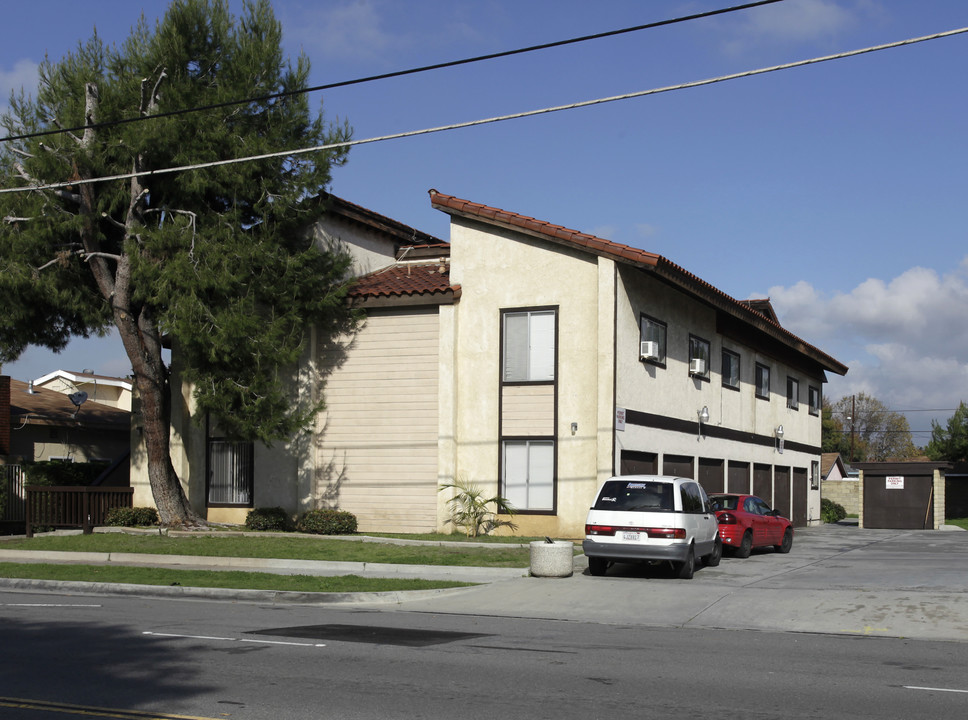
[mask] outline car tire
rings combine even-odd
[[[750,556],[753,544],[751,531],[747,531],[744,535],[740,545],[735,550],[735,556],[738,558],[747,558]]]
[[[704,558],[704,565],[711,567],[715,567],[719,565],[723,554],[723,547],[721,538],[717,537],[715,542],[713,551]]]
[[[588,565],[590,574],[594,576],[605,576],[608,565],[608,560],[600,557],[588,557]]]
[[[791,529],[787,528],[784,534],[780,545],[774,547],[775,551],[781,553],[789,553],[792,548],[793,540],[793,534]]]
[[[678,564],[676,568],[676,576],[680,579],[693,579],[696,562],[695,549],[694,545],[690,545],[688,550],[686,559]]]

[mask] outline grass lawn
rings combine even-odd
[[[221,557],[244,557],[402,564],[527,568],[530,560],[528,547],[502,547],[499,543],[492,547],[420,545],[399,545],[375,542],[358,542],[311,537],[213,535],[185,536],[132,535],[120,533],[97,533],[89,535],[59,535],[0,541],[0,549],[103,552],[108,553],[142,553]]]
[[[39,563],[0,563],[0,577],[51,580],[150,585],[329,593],[360,592],[384,592],[466,587],[473,583],[393,578],[364,578],[357,576],[330,576],[284,575],[239,571],[214,571],[116,566],[45,564]]]
[[[963,529],[968,530],[968,518],[946,518],[945,523],[949,525],[954,525]]]

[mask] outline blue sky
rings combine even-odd
[[[431,188],[657,252],[737,298],[770,296],[784,326],[851,367],[847,377],[832,376],[824,391],[830,399],[865,390],[898,410],[939,410],[908,414],[913,431],[929,429],[931,418],[946,419],[968,393],[968,132],[968,95],[964,91],[968,44],[968,33],[897,49],[708,86],[491,125],[355,147],[346,166],[334,171],[333,193],[442,238],[448,237],[448,217],[431,209],[427,192]],[[968,5],[962,0],[786,0],[776,5],[525,55],[328,91],[324,98],[327,117],[349,120],[357,140],[673,85],[967,27]],[[570,38],[738,4],[705,0],[615,0],[600,3],[566,0],[338,1],[277,0],[274,4],[290,54],[304,51],[313,64],[312,84],[321,84]],[[137,4],[122,0],[85,3],[38,0],[5,8],[5,27],[16,28],[0,46],[0,105],[12,88],[35,86],[37,64],[46,53],[56,60],[96,29],[109,42],[121,42],[138,18]],[[117,341],[75,342],[61,356],[33,349],[3,371],[21,380],[60,368],[126,375],[129,366]],[[162,14],[168,3],[144,1],[141,6],[151,22]]]

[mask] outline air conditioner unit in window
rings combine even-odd
[[[690,362],[689,370],[690,374],[704,375],[706,371],[706,365],[705,360],[698,358],[693,358]]]
[[[658,359],[658,343],[654,341],[641,341],[640,346],[640,360],[653,360]]]

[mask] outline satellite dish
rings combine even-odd
[[[68,396],[70,400],[73,404],[79,408],[88,398],[88,394],[82,390],[77,392],[73,393]]]

